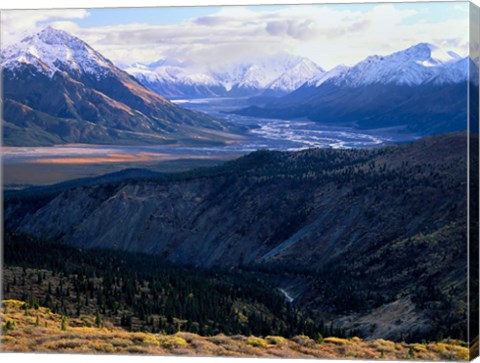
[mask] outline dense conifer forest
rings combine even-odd
[[[287,337],[303,334],[316,338],[320,336],[346,336],[348,332],[328,325],[288,303],[280,292],[251,272],[235,270],[229,271],[210,271],[174,266],[158,257],[107,250],[82,250],[63,245],[49,243],[22,234],[8,233],[5,239],[5,269],[4,280],[5,298],[19,299],[28,302],[28,308],[43,306],[56,313],[77,318],[84,314],[95,315],[131,331],[160,332],[171,334],[181,330],[208,336],[221,333],[229,335],[279,335]]]

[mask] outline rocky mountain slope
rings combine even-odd
[[[46,145],[66,143],[165,143],[187,141],[198,143],[207,142],[221,142],[231,137],[226,126],[206,115],[181,108],[148,89],[81,40],[62,31],[48,27],[40,32],[25,38],[20,42],[5,48],[2,52],[4,103],[4,145]]]
[[[324,123],[349,124],[364,128],[396,127],[407,131],[428,134],[440,133],[466,129],[467,90],[469,75],[469,58],[463,58],[452,52],[446,52],[428,43],[421,43],[407,49],[385,56],[371,56],[352,67],[339,66],[310,80],[294,92],[277,100],[272,101],[263,107],[252,107],[239,111],[240,114],[265,117],[294,118],[304,117]]]
[[[461,133],[419,140],[413,144],[368,150],[346,150],[314,149],[296,152],[279,152],[259,151],[218,167],[171,175],[97,185],[78,186],[65,190],[49,189],[11,193],[5,196],[5,228],[83,248],[108,248],[157,254],[175,263],[206,268],[250,268],[276,277],[276,283],[294,296],[295,302],[345,318],[352,314],[367,315],[378,308],[386,309],[390,303],[402,303],[410,313],[409,321],[385,323],[383,337],[397,338],[406,333],[425,337],[434,330],[446,335],[457,336],[463,334],[466,300],[464,285],[467,281],[462,262],[466,259],[466,170],[467,138]],[[456,308],[451,312],[457,323],[452,325],[441,316],[442,302],[448,297],[455,300]],[[369,321],[357,328],[367,335],[376,334],[373,322]],[[418,322],[415,332],[409,322]],[[352,328],[355,319],[344,323]]]

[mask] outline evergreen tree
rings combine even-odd
[[[66,316],[62,315],[61,320],[61,329],[62,331],[66,331],[67,329],[67,320]]]

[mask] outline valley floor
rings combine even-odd
[[[344,339],[329,337],[315,341],[306,336],[296,336],[291,339],[269,336],[264,338],[254,337],[220,335],[205,337],[191,333],[179,332],[173,335],[156,334],[137,332],[129,332],[102,320],[99,316],[82,315],[78,318],[68,318],[52,313],[48,308],[29,309],[24,302],[16,300],[4,300],[2,304],[1,318],[3,329],[0,348],[5,352],[44,352],[98,354],[138,354],[161,355],[214,356],[304,358],[346,358],[400,360],[468,360],[468,350],[463,342],[456,340],[417,344],[398,343],[384,340],[364,341],[358,338]]]

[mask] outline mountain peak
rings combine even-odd
[[[40,72],[51,77],[58,71],[73,71],[77,73],[84,73],[93,75],[98,79],[108,73],[112,65],[110,61],[105,58],[83,41],[65,31],[48,26],[40,31],[23,39],[18,43],[5,48],[2,54],[2,66],[6,69],[16,70],[28,65],[33,66]]]
[[[298,88],[313,78],[316,78],[325,73],[325,71],[315,63],[307,58],[299,58],[297,63],[287,70],[271,83],[268,87],[273,90],[277,90],[287,92],[291,92]]]
[[[71,48],[85,48],[90,47],[85,42],[78,38],[65,31],[51,27],[52,26],[48,26],[36,33],[28,36],[24,38],[19,43],[25,45],[37,46],[41,44],[48,46],[67,46]]]
[[[42,30],[35,34],[34,36],[48,44],[64,44],[69,43],[73,41],[77,41],[86,44],[78,38],[62,30],[54,28],[49,25]]]
[[[388,55],[373,55],[369,56],[363,61],[357,64],[358,65],[364,63],[383,63],[395,61],[396,62],[423,61],[431,59],[432,50],[437,48],[431,44],[427,43],[420,43],[410,47],[393,53]]]
[[[435,46],[429,43],[419,43],[417,44],[412,46],[402,51],[398,52],[399,53],[403,52],[412,56],[416,56],[425,57],[425,56],[429,57],[431,54],[432,50],[436,48]]]
[[[410,60],[422,62],[427,62],[422,64],[425,66],[432,66],[456,62],[463,58],[456,53],[452,51],[447,50],[437,46],[430,43],[419,43],[404,50],[392,54],[391,57],[398,56],[406,56]]]
[[[53,26],[49,25],[47,26],[35,34],[49,37],[59,35],[71,37],[73,37],[73,36],[66,32],[66,31],[52,27]]]

